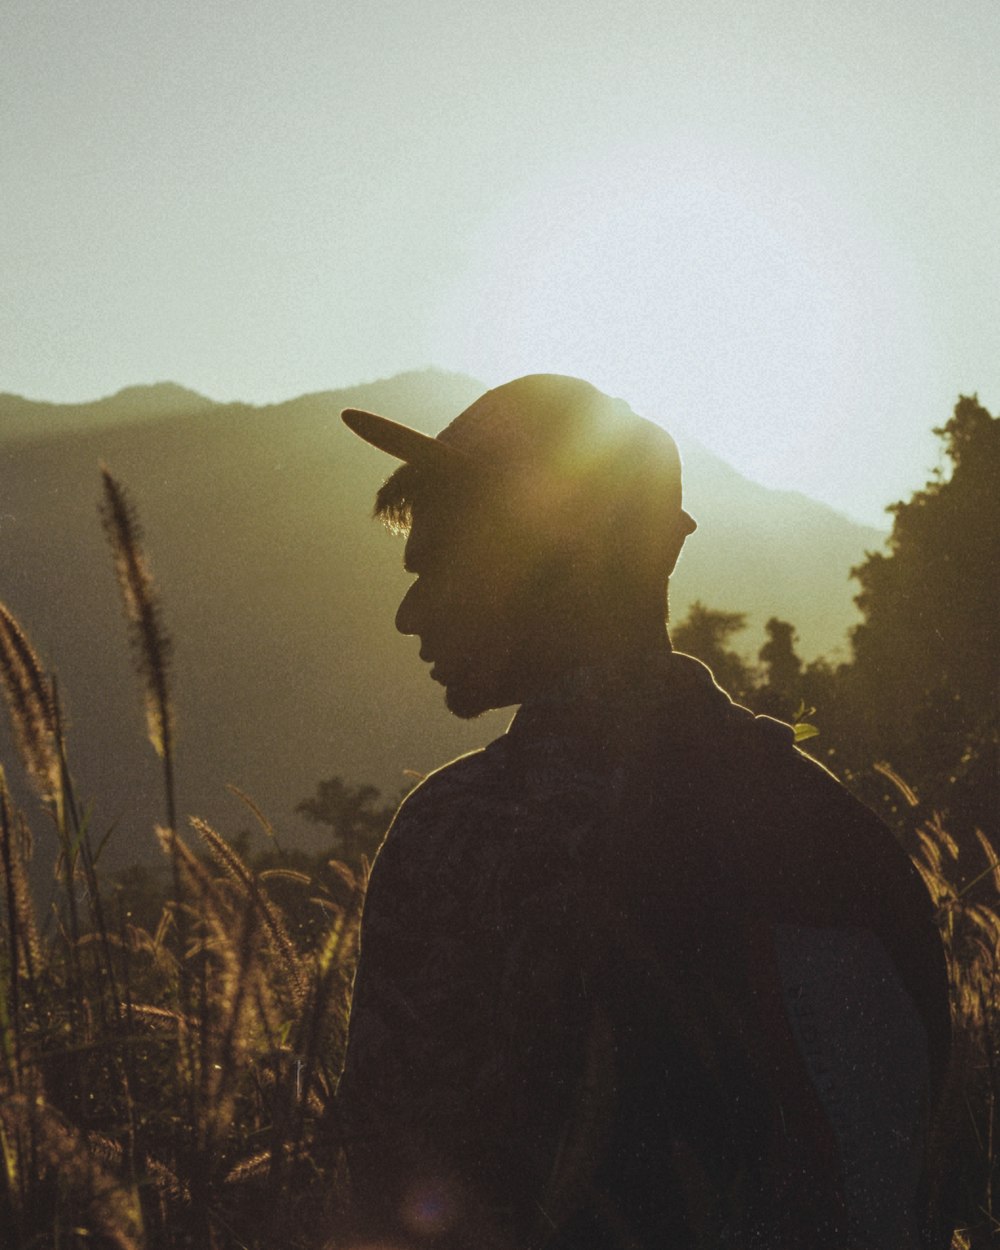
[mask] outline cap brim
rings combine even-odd
[[[387,418],[362,410],[348,408],[341,412],[342,420],[353,432],[365,441],[392,456],[404,462],[440,468],[464,462],[466,458],[460,453],[434,438],[412,428]]]

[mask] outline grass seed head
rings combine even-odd
[[[0,680],[3,684],[15,738],[27,773],[44,798],[52,798],[58,793],[60,777],[57,722],[50,684],[35,650],[17,620],[5,605],[0,604]]]
[[[144,686],[148,736],[157,753],[162,758],[170,753],[174,734],[174,713],[169,691],[169,664],[173,646],[162,623],[162,615],[155,584],[142,547],[142,533],[134,507],[125,489],[113,476],[107,466],[101,465],[103,496],[100,507],[101,519],[113,553],[115,571],[121,594],[137,669]]]

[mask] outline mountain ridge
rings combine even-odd
[[[133,423],[139,410],[143,421],[190,411],[205,411],[217,405],[215,401],[172,381],[127,386],[112,394],[96,399],[67,404],[27,398],[10,392],[0,392],[0,441],[13,439],[30,440],[83,430]]]

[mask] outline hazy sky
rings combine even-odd
[[[1000,0],[534,0],[481,5],[473,0],[0,0],[0,275],[0,389],[58,401],[90,399],[132,383],[172,379],[217,398],[265,402],[435,364],[495,382],[535,369],[580,373],[668,425],[688,428],[751,477],[808,492],[867,520],[920,484],[939,455],[930,427],[945,421],[959,391],[1000,407]]]

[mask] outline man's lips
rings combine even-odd
[[[438,684],[446,687],[452,682],[456,680],[456,670],[454,661],[442,660],[428,654],[422,654],[421,659],[430,666],[429,677]]]
[[[428,655],[421,651],[420,655],[420,659],[431,666],[429,674],[432,680],[441,682],[442,680],[436,660],[432,656]]]

